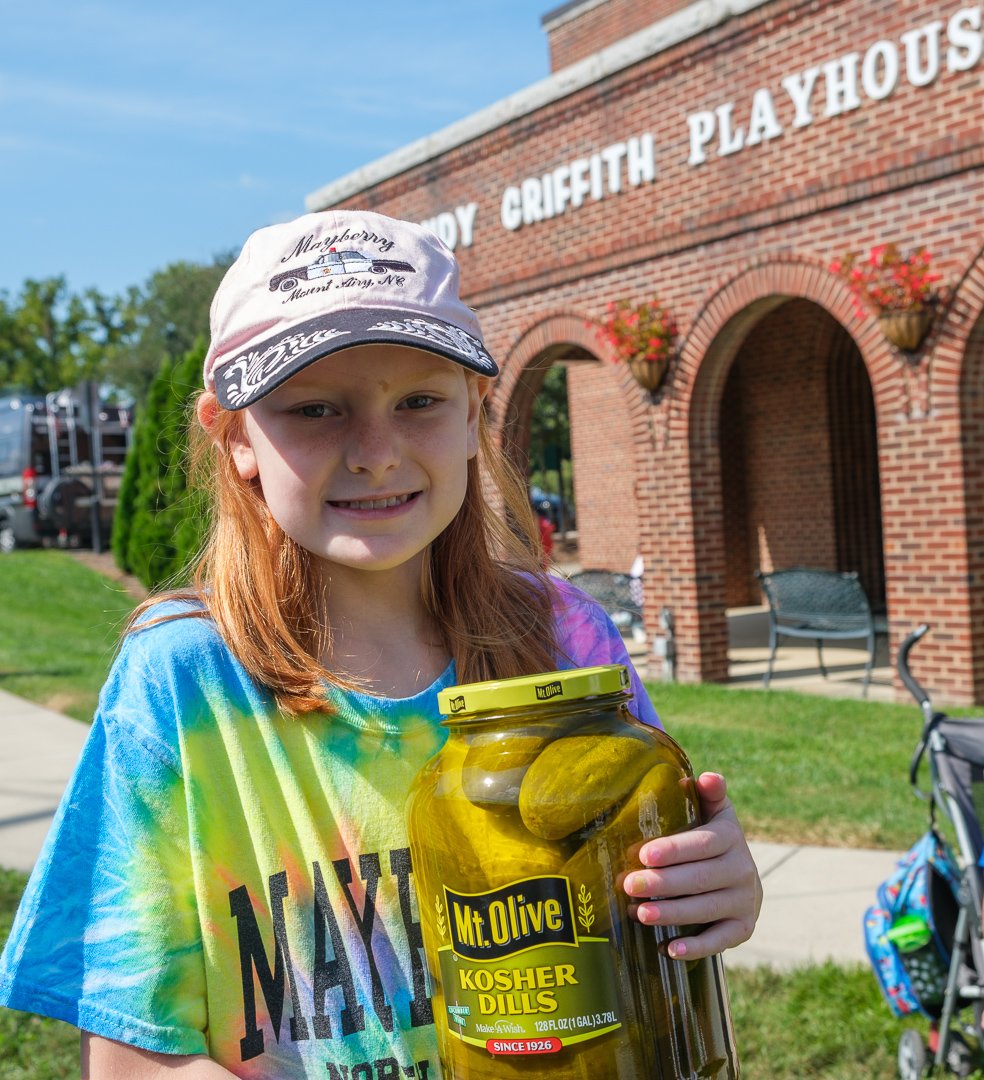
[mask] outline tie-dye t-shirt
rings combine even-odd
[[[205,617],[167,620],[127,636],[105,687],[89,738],[25,895],[0,963],[0,1004],[65,1020],[109,1038],[163,1053],[209,1055],[236,1076],[267,1080],[313,1077],[330,1080],[438,1080],[440,1075],[404,819],[405,798],[415,773],[443,742],[436,693],[455,681],[453,664],[426,691],[405,700],[337,692],[336,714],[286,718],[241,667]],[[620,635],[597,605],[566,585],[558,609],[560,668],[629,661]],[[659,723],[634,670],[635,713],[646,722]]]

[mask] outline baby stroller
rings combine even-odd
[[[889,987],[884,970],[876,971],[893,1011],[902,1016],[919,1011],[930,1019],[928,1040],[912,1027],[901,1033],[897,1064],[902,1080],[919,1080],[932,1068],[964,1078],[984,1066],[981,1042],[981,1023],[984,1010],[984,948],[981,925],[982,876],[978,861],[984,848],[981,820],[984,815],[984,719],[955,719],[934,710],[928,694],[913,676],[907,663],[911,649],[930,629],[922,624],[903,641],[896,660],[899,677],[921,707],[924,721],[922,734],[910,766],[910,780],[918,795],[930,801],[930,830],[901,863],[896,875],[879,890],[879,902],[890,907],[869,909],[866,924],[870,956],[884,965],[885,955],[876,956],[868,920],[873,911],[889,918],[879,943],[892,951],[896,970],[895,986]],[[937,829],[937,811],[951,824],[956,840],[956,857]],[[901,894],[915,883],[911,901],[919,906],[919,917],[900,912]],[[923,757],[927,758],[930,787],[928,794],[920,790],[918,774]]]

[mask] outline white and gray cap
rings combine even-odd
[[[222,407],[236,411],[252,404],[318,359],[362,344],[403,344],[440,355],[482,375],[494,376],[500,370],[486,349],[476,314],[459,297],[459,267],[453,255],[436,235],[419,225],[364,211],[326,211],[255,231],[221,282],[211,305],[211,343],[204,364],[205,387],[214,390]]]

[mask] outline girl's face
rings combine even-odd
[[[401,346],[360,346],[316,362],[247,409],[239,432],[230,443],[235,465],[243,480],[258,478],[267,507],[284,532],[313,555],[337,566],[359,571],[381,571],[418,563],[422,554],[458,513],[465,495],[468,460],[477,454],[479,410],[489,381],[466,373],[461,366],[432,354]]]

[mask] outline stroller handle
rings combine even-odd
[[[915,678],[911,672],[908,661],[909,653],[914,646],[930,629],[929,625],[924,623],[918,626],[906,636],[899,648],[896,663],[897,670],[903,683],[924,711],[929,704],[930,700],[927,692]]]
[[[906,636],[899,649],[896,664],[901,680],[920,706],[924,721],[922,736],[910,762],[909,779],[916,792],[921,794],[918,783],[918,772],[921,760],[926,750],[930,734],[937,720],[943,718],[935,714],[928,694],[912,674],[908,664],[909,653],[913,647],[931,628],[927,624],[921,624]]]

